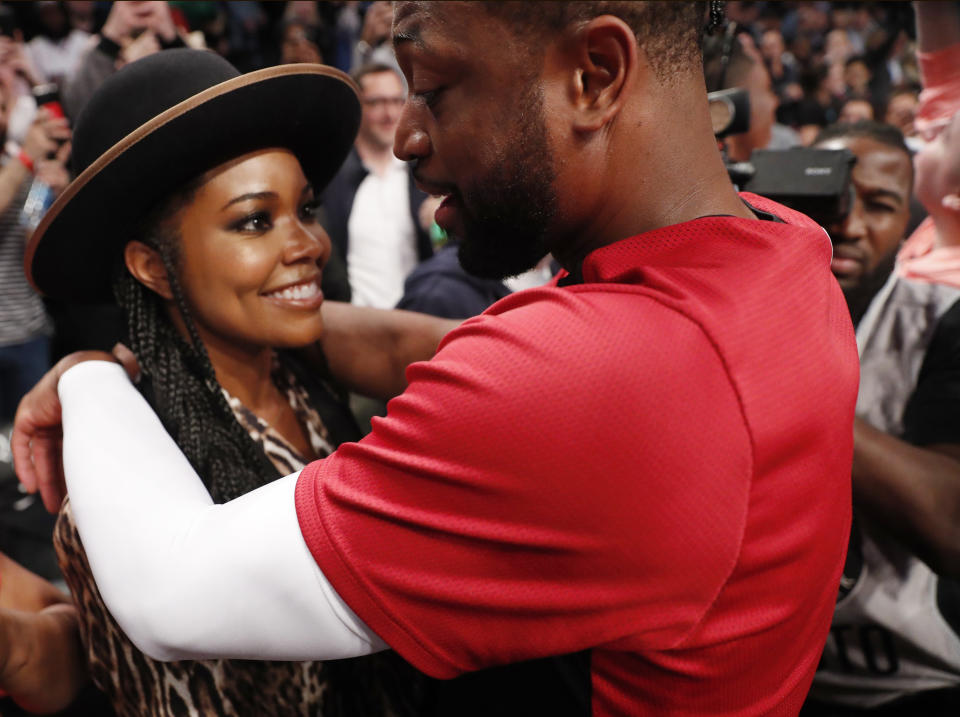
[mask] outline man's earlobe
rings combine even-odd
[[[132,240],[124,247],[124,258],[127,269],[141,283],[165,299],[172,300],[173,296],[166,267],[160,254],[157,250],[137,240]]]
[[[627,24],[613,16],[600,16],[578,30],[576,40],[579,56],[579,65],[574,88],[577,106],[575,129],[582,132],[592,132],[603,128],[618,114],[625,100],[627,87],[632,80],[637,68],[638,50],[634,34]]]

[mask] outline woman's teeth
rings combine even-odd
[[[300,300],[313,298],[317,295],[319,290],[316,282],[312,282],[288,287],[280,291],[270,292],[267,296],[288,300]]]

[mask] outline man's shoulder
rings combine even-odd
[[[436,358],[450,358],[462,366],[508,372],[516,378],[526,373],[528,379],[543,383],[554,378],[561,382],[588,374],[630,384],[642,384],[665,368],[690,372],[690,380],[697,381],[697,373],[711,366],[722,369],[722,362],[713,343],[699,321],[644,287],[620,284],[589,284],[568,288],[541,287],[514,293],[500,300],[481,315],[468,320],[448,335],[441,344]]]

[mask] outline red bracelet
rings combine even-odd
[[[30,156],[22,149],[18,152],[17,158],[24,166],[27,169],[32,173],[34,172],[34,163]]]

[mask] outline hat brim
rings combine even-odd
[[[56,200],[27,242],[24,260],[25,272],[32,286],[46,296],[88,302],[112,301],[111,276],[118,253],[150,210],[186,182],[219,165],[251,151],[271,147],[290,148],[318,192],[329,182],[348,155],[359,127],[361,110],[356,86],[344,72],[323,65],[299,64],[273,67],[240,76],[214,86],[178,104],[136,129],[98,158],[71,183]]]

